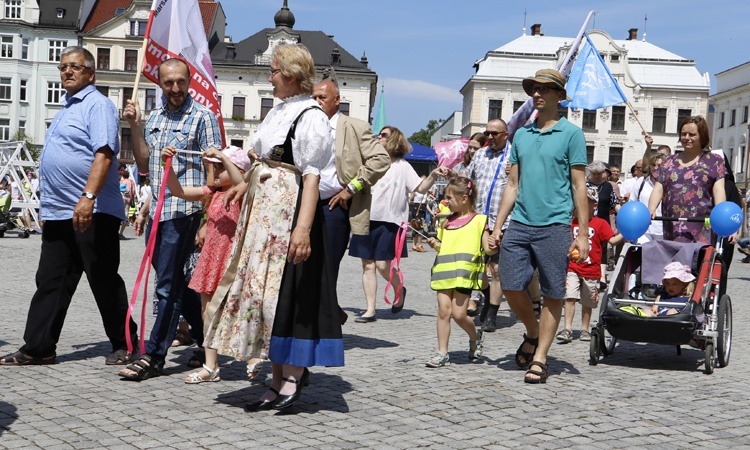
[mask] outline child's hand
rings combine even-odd
[[[435,238],[430,237],[430,238],[427,239],[427,243],[430,247],[434,249],[435,247],[436,242]]]
[[[222,162],[226,156],[221,152],[221,151],[217,149],[212,147],[207,150],[203,153],[203,159],[213,158],[220,159]]]
[[[173,157],[176,153],[176,148],[172,146],[168,147],[165,147],[162,151],[161,157],[163,162],[167,162],[166,161],[169,157]]]

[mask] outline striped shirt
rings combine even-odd
[[[163,176],[163,168],[161,162],[161,154],[163,147],[176,146],[177,152],[172,161],[172,168],[175,172],[181,185],[185,187],[198,187],[206,184],[206,177],[200,154],[179,153],[179,149],[204,152],[211,147],[222,149],[222,137],[215,115],[209,110],[197,103],[188,95],[182,107],[176,111],[169,111],[167,100],[163,98],[163,107],[153,110],[148,119],[144,130],[146,142],[150,152],[150,171],[152,194],[150,217],[153,219]],[[159,222],[188,216],[203,210],[202,202],[188,201],[175,197],[167,190]]]

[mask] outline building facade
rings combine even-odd
[[[638,121],[654,139],[654,147],[664,144],[674,148],[678,146],[678,122],[685,117],[707,113],[710,84],[709,74],[699,74],[694,61],[683,58],[637,37],[637,29],[630,29],[626,40],[615,40],[604,31],[592,30],[588,34],[631,104],[633,112],[626,104],[592,111],[562,109],[561,113],[584,130],[589,160],[599,159],[623,167],[623,174],[642,156],[645,149],[644,134]],[[463,113],[462,136],[466,137],[483,129],[488,120],[499,117],[507,120],[528,98],[521,85],[522,80],[545,68],[555,68],[567,57],[574,37],[543,36],[540,24],[532,26],[532,34],[526,34],[488,53],[474,64],[475,73],[460,90],[463,96]]]
[[[750,131],[749,111],[750,107],[750,61],[743,64],[715,74],[717,82],[715,95],[710,96],[714,111],[713,129],[711,134],[712,148],[722,149],[730,161],[730,165],[735,173],[737,182],[747,186],[748,158],[748,135]]]

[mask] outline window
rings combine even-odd
[[[614,54],[610,56],[610,61],[613,62],[618,62],[620,59],[619,55],[615,54]]]
[[[513,111],[514,113],[519,109],[522,107],[525,102],[526,101],[514,101],[513,104]]]
[[[106,97],[109,97],[109,88],[108,86],[104,86],[96,85],[96,89],[103,95]]]
[[[130,23],[130,36],[144,36],[146,31],[147,21],[131,20]]]
[[[587,154],[587,159],[588,163],[591,163],[594,159],[594,146],[592,145],[588,145],[586,146]]]
[[[743,109],[743,116],[741,124],[742,123],[747,123],[748,121],[748,112],[749,107],[747,106],[746,105]]]
[[[57,8],[57,18],[60,19],[64,18],[66,11],[65,9],[61,8]]]
[[[732,109],[730,113],[730,117],[729,126],[735,126],[736,122],[736,109]]]
[[[125,66],[124,70],[129,72],[133,72],[137,71],[138,59],[138,50],[125,50]]]
[[[19,83],[19,101],[23,102],[27,101],[27,81],[29,80],[20,80]]]
[[[133,150],[131,129],[124,126],[121,130],[121,135],[120,152],[118,156],[118,160],[134,159],[134,155]]]
[[[725,113],[723,112],[720,113],[718,128],[724,128],[724,123]]]
[[[237,146],[235,147],[243,148],[244,144],[244,141],[240,139],[233,139],[231,140],[230,141],[230,145]]]
[[[234,120],[240,120],[240,121],[244,120],[245,114],[245,109],[246,97],[233,97],[233,101],[232,118]]]
[[[596,130],[596,110],[584,110],[583,115],[582,128],[585,130]]]
[[[59,104],[62,97],[66,92],[62,86],[62,82],[48,82],[47,95],[47,103],[52,104]]]
[[[611,130],[616,131],[624,131],[625,127],[625,116],[626,114],[624,106],[612,106],[611,125]]]
[[[260,121],[264,120],[267,115],[273,107],[273,99],[271,98],[261,98],[261,108]]]
[[[63,49],[67,47],[67,41],[61,40],[49,40],[49,56],[48,60],[52,62],[60,62],[61,58],[61,53]]]
[[[121,107],[123,110],[126,108],[128,100],[132,99],[133,93],[133,88],[131,87],[124,87],[122,90],[122,102]]]
[[[97,48],[97,70],[109,70],[110,64],[110,48]]]
[[[24,120],[20,120],[19,122],[18,131],[19,137],[26,136],[26,121]]]
[[[616,146],[612,146],[609,150],[609,154],[608,163],[609,165],[613,165],[622,166],[623,147]]]
[[[568,113],[569,109],[559,104],[558,105],[558,113],[560,117],[565,117],[567,120],[568,116]]]
[[[5,58],[13,58],[13,36],[2,36],[0,40],[0,57]]]
[[[29,54],[28,56],[29,50],[29,39],[27,38],[23,38],[22,40],[21,55],[21,59],[26,60],[30,59],[29,58]]]
[[[502,100],[489,100],[488,121],[497,118],[501,118],[502,108]]]
[[[147,113],[155,109],[156,105],[156,89],[145,89],[145,97],[144,108]]]
[[[652,132],[664,133],[666,130],[666,124],[667,108],[654,108],[653,113]]]
[[[339,108],[339,112],[344,115],[349,116],[350,114],[350,104],[346,102],[340,102]]]
[[[0,101],[11,101],[11,92],[12,86],[11,88],[12,79],[3,77],[0,80]]]
[[[689,118],[692,114],[692,110],[688,109],[678,109],[677,128],[676,132],[679,136],[681,130],[680,129],[680,125],[685,119]]]
[[[0,119],[0,141],[9,141],[10,139],[10,120],[8,119]]]
[[[5,19],[20,19],[21,15],[21,0],[5,0]]]

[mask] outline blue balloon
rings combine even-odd
[[[731,235],[738,231],[742,225],[743,219],[743,215],[740,206],[730,201],[725,201],[713,207],[710,216],[710,223],[711,227],[716,234],[723,237],[726,237]]]
[[[644,234],[650,225],[651,219],[649,210],[643,203],[636,201],[630,201],[622,205],[617,217],[617,223],[618,231],[628,240],[634,242]]]

